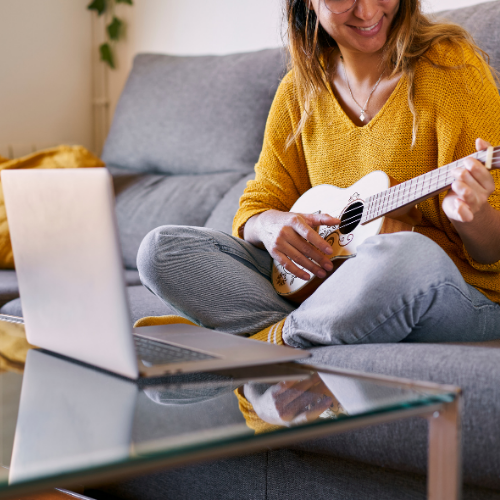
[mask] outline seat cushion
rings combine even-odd
[[[4,314],[8,315],[21,317],[23,316],[21,303],[20,298],[16,298],[16,299],[10,301],[3,305],[0,309],[0,314]]]
[[[132,70],[118,104],[111,129],[104,148],[102,158],[109,165],[151,173],[162,173],[183,175],[228,172],[251,173],[260,153],[267,116],[278,85],[285,72],[286,61],[282,49],[271,49],[257,52],[219,56],[180,57],[155,54],[141,54],[136,56]]]
[[[109,166],[114,179],[116,199],[116,211],[123,258],[125,267],[135,270],[137,253],[141,242],[148,232],[159,226],[172,224],[179,225],[203,226],[213,210],[226,193],[241,179],[243,174],[236,172],[196,175],[139,174]]]
[[[411,474],[310,453],[287,450],[275,450],[247,456],[220,460],[128,479],[122,482],[85,490],[85,495],[98,500],[178,500],[197,500],[201,498],[223,500],[310,500],[329,500],[333,499],[352,500],[426,500],[426,478],[421,475]],[[500,500],[500,492],[465,485],[462,498],[466,500]]]
[[[134,270],[125,270],[125,279],[128,286],[129,296],[131,307],[131,313],[134,318],[133,322],[144,316],[151,315],[174,314],[176,313],[174,309],[166,306],[162,306],[162,302],[145,288],[141,284],[138,271]],[[0,313],[5,314],[23,317],[22,306],[17,287],[17,279],[14,271],[0,271],[0,290],[7,290],[7,287],[3,288],[3,285],[11,282],[16,287],[12,286],[12,290],[11,298],[3,304],[1,304]],[[4,291],[4,296],[7,297],[8,293]]]
[[[175,314],[179,314],[177,310],[172,306],[164,302],[142,285],[138,286],[132,286],[127,288],[128,295],[132,320],[133,325],[137,320],[147,316],[159,316]]]
[[[139,271],[130,269],[125,269],[125,281],[128,287],[129,286],[133,286],[142,285],[139,275]]]
[[[154,474],[128,479],[122,482],[85,490],[85,495],[96,500],[181,500],[197,500],[201,499],[212,500],[232,500],[236,499],[247,500],[266,500],[267,452],[247,456],[234,458],[173,470],[162,471]]]

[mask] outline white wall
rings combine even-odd
[[[276,46],[280,43],[279,24],[281,9],[281,0],[190,0],[176,1],[154,0],[143,0],[134,7],[134,23],[133,40],[135,50],[160,52],[165,51],[178,54],[218,54],[259,49]]]
[[[9,156],[8,145],[13,146],[14,157],[27,153],[32,146],[41,147],[62,143],[77,143],[92,147],[91,130],[92,111],[91,103],[91,14],[86,11],[87,0],[0,0],[0,155]]]

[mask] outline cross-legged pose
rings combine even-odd
[[[373,235],[357,247],[356,257],[348,259],[299,306],[277,294],[271,282],[271,266],[273,259],[292,275],[305,280],[311,275],[324,279],[332,270],[332,246],[314,230],[319,226],[334,226],[340,223],[332,214],[291,213],[290,208],[309,188],[326,183],[345,189],[377,169],[401,183],[481,150],[500,145],[500,97],[485,56],[460,26],[433,22],[421,12],[420,0],[286,0],[291,68],[278,89],[269,116],[255,180],[249,182],[234,220],[233,236],[207,228],[163,226],[147,235],[139,250],[138,267],[143,283],[155,294],[175,307],[182,315],[205,327],[298,347],[355,343],[476,341],[500,338],[500,176],[477,160],[468,158],[452,175],[454,180],[449,190],[417,204],[423,218],[412,231]]]

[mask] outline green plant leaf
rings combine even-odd
[[[105,44],[100,45],[99,50],[100,50],[101,60],[105,62],[113,69],[115,68],[114,59],[112,51],[110,45],[107,43],[103,43]]]
[[[101,15],[106,11],[107,7],[107,0],[94,0],[88,5],[87,9],[90,10],[96,10],[99,16]]]
[[[113,40],[118,40],[120,36],[121,30],[121,29],[123,25],[122,21],[116,17],[114,17],[111,23],[111,24],[108,25],[107,30],[110,39]]]
[[[133,1],[131,0],[116,0],[116,3],[124,3],[129,5],[133,5]]]

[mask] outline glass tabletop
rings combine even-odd
[[[148,380],[132,381],[42,350],[30,349],[24,339],[23,326],[0,321],[0,460],[0,496],[42,488],[115,479],[125,474],[144,472],[158,466],[179,466],[199,460],[246,453],[274,445],[279,445],[375,423],[434,411],[455,398],[456,388],[387,378],[324,367],[293,363],[188,375],[178,375]]]

